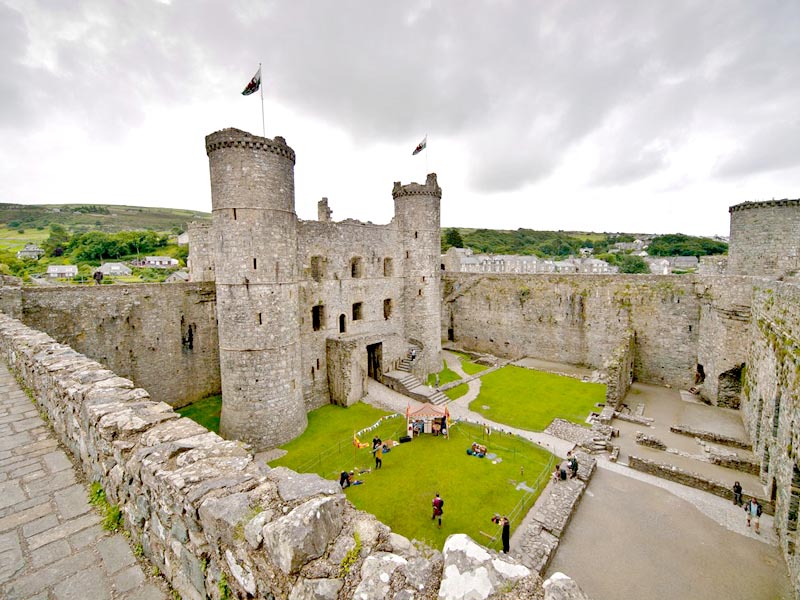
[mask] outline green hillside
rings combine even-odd
[[[52,205],[25,205],[0,203],[0,224],[11,230],[46,230],[50,224],[59,224],[72,233],[80,233],[91,231],[116,232],[130,230],[148,230],[172,233],[178,233],[184,231],[189,221],[211,221],[211,213],[179,209],[107,205],[72,204]],[[38,241],[30,235],[20,235],[28,241]]]

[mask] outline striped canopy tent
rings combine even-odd
[[[450,423],[450,415],[447,406],[439,406],[429,403],[425,403],[418,407],[412,409],[409,404],[406,411],[407,427],[407,435],[412,437],[416,434],[427,433],[432,433],[437,434],[444,429],[445,433],[449,431]]]

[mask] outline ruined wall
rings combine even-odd
[[[761,479],[775,503],[775,525],[795,588],[800,592],[800,557],[797,553],[798,537],[798,511],[800,507],[800,473],[798,453],[800,446],[800,309],[800,286],[772,281],[759,285],[754,294],[744,381],[742,392],[742,414],[755,456],[761,460]]]
[[[635,352],[635,337],[633,331],[628,330],[620,343],[603,366],[607,379],[606,384],[606,403],[618,407],[622,404],[633,380]]]
[[[727,273],[733,275],[767,276],[777,278],[800,270],[800,199],[793,200],[775,200],[764,202],[747,202],[730,207],[730,240]]]
[[[697,278],[695,292],[701,298],[700,332],[697,349],[697,362],[706,378],[696,377],[695,381],[702,397],[713,404],[737,409],[740,401],[741,368],[745,363],[749,336],[750,310],[753,286],[758,280],[747,277],[709,277]]]
[[[133,380],[156,400],[178,407],[220,392],[220,379],[217,331],[215,317],[215,297],[213,284],[174,283],[122,285],[25,287],[20,290],[0,289],[0,298],[17,298],[16,307],[4,306],[4,312],[18,318],[28,325],[52,335],[55,339],[104,364],[117,373]]]
[[[464,596],[457,582],[465,579],[489,593],[502,589],[520,599],[541,597],[541,583],[529,569],[502,555],[484,550],[463,535],[449,537],[444,556],[435,550],[422,554],[406,538],[393,533],[373,516],[357,510],[349,503],[336,482],[314,475],[258,465],[240,443],[224,440],[189,419],[179,417],[168,405],[152,401],[146,392],[79,353],[5,315],[0,315],[0,354],[47,415],[59,439],[72,452],[89,480],[101,482],[109,502],[119,507],[131,539],[185,600],[236,598],[285,598],[289,600],[371,598],[455,599]]]
[[[628,330],[632,330],[635,336],[634,377],[639,381],[680,386],[689,386],[694,378],[700,303],[694,292],[694,279],[690,276],[582,275],[530,275],[449,273],[444,275],[444,299],[442,313],[442,334],[467,349],[509,357],[526,356],[600,368],[624,341]]]
[[[377,225],[350,220],[341,222],[298,221],[298,263],[300,271],[300,321],[302,357],[303,391],[306,408],[310,410],[330,402],[326,339],[356,339],[366,335],[374,337],[383,345],[383,372],[393,369],[409,347],[405,336],[404,298],[403,291],[405,282],[400,268],[401,254],[394,225]],[[313,312],[316,306],[322,314],[318,329],[314,331]],[[353,277],[353,259],[360,260],[360,268]],[[360,342],[357,351],[366,357],[366,347]],[[354,314],[357,302],[361,304],[358,314]],[[340,332],[340,320],[344,326],[344,332]],[[349,373],[350,366],[341,365]]]

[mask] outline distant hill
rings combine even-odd
[[[185,231],[187,223],[191,221],[211,221],[211,213],[179,209],[142,207],[114,205],[79,204],[25,205],[0,203],[0,224],[10,229],[31,229],[46,228],[53,223],[60,224],[73,234],[96,230],[110,233],[131,230],[149,230],[175,233]]]

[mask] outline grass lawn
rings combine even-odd
[[[191,418],[201,425],[214,432],[219,432],[221,407],[221,395],[216,395],[205,398],[187,406],[177,409],[176,412],[185,417]]]
[[[470,356],[464,353],[455,351],[457,352],[452,352],[460,358],[462,370],[468,375],[473,375],[478,373],[488,368],[487,366],[478,364],[479,363],[474,362]]]
[[[444,391],[444,394],[451,400],[455,400],[463,396],[467,393],[469,389],[468,384],[462,384]]]
[[[553,418],[558,417],[583,425],[588,414],[595,409],[595,404],[605,402],[605,384],[585,383],[573,378],[528,369],[510,365],[481,377],[482,384],[479,396],[471,402],[469,408],[496,422],[534,431],[541,431],[549,425]]]
[[[514,490],[521,478],[531,486],[541,473],[545,484],[551,468],[551,454],[524,440],[496,433],[484,441],[482,427],[459,423],[452,426],[450,439],[428,435],[419,436],[409,443],[398,445],[384,455],[382,469],[362,474],[364,485],[349,487],[344,491],[355,506],[373,514],[397,532],[411,539],[417,538],[440,550],[447,536],[456,532],[465,532],[481,544],[491,541],[481,531],[494,536],[499,528],[489,520],[494,513],[510,513],[522,500],[525,514],[539,494]],[[303,472],[315,472],[326,478],[337,480],[341,470],[374,468],[374,459],[369,449],[356,449],[352,444],[353,431],[372,425],[386,413],[360,403],[348,408],[329,405],[309,413],[309,426],[302,436],[282,447],[289,453],[269,465],[282,465]],[[386,418],[375,430],[363,434],[359,441],[369,443],[376,433],[382,440],[396,439],[405,433],[405,417]],[[494,464],[492,460],[467,456],[466,450],[474,440],[483,443],[502,460]],[[431,520],[431,501],[437,491],[445,501],[442,529],[438,529]]]
[[[460,376],[446,366],[446,364],[443,364],[443,369],[439,373],[439,384],[440,386],[450,382],[456,381],[460,379]],[[435,373],[428,374],[427,385],[431,386],[435,385]]]

